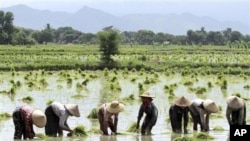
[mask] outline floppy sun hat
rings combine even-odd
[[[182,96],[178,98],[177,98],[174,103],[176,105],[181,107],[185,107],[190,106],[191,102],[190,104],[190,101],[183,96]]]
[[[79,110],[78,105],[74,104],[66,104],[64,105],[67,110],[68,110],[71,115],[78,117],[80,117],[80,113]]]
[[[244,100],[243,99],[236,96],[229,96],[226,100],[227,105],[232,108],[237,109],[238,109],[244,106]]]
[[[144,93],[140,95],[140,97],[153,98],[153,96],[148,92],[144,92]]]
[[[122,111],[123,111],[124,107],[124,104],[120,103],[117,101],[112,101],[111,103],[107,103],[107,111],[111,113],[118,113]]]
[[[35,110],[32,112],[32,116],[31,114],[33,124],[40,128],[44,127],[46,125],[47,121],[45,114],[40,110]]]
[[[203,105],[205,110],[206,110],[211,113],[217,113],[219,111],[217,106],[214,101],[213,101],[209,99],[205,100],[204,99]]]

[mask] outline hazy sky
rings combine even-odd
[[[122,15],[134,13],[160,13],[164,14],[169,13],[174,13],[178,14],[185,13],[190,13],[199,16],[207,16],[223,21],[227,20],[234,21],[240,21],[246,24],[250,24],[250,0],[0,0],[0,8],[4,8],[12,6],[19,4],[23,4],[35,9],[57,11],[64,11],[68,12],[73,13],[85,6],[101,10],[114,15]]]

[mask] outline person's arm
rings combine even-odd
[[[184,109],[184,133],[187,133],[187,129],[188,121],[189,121],[188,114],[189,110],[188,107]]]
[[[61,117],[59,117],[59,127],[63,130],[65,130],[71,132],[74,130],[70,129],[70,127],[68,125],[67,120],[69,116],[69,114],[65,111],[66,112],[62,112]]]
[[[152,103],[150,107],[151,107],[150,112],[151,110],[151,116],[152,116],[150,121],[148,125],[148,127],[152,127],[155,123],[156,119],[157,121],[158,115],[158,110],[156,106]]]
[[[103,110],[104,121],[103,126],[103,133],[104,135],[108,135],[108,125],[109,115],[106,109],[103,108],[102,110]]]
[[[230,125],[234,124],[232,122],[231,116],[232,112],[231,108],[227,106],[226,113],[226,117],[229,125]]]
[[[209,131],[209,121],[210,113],[209,113],[207,114],[206,115],[206,126],[205,131]]]
[[[118,121],[118,113],[116,114],[114,114],[114,132],[117,133],[117,129]]]
[[[205,117],[205,111],[204,110],[200,108],[199,110],[201,123],[202,128],[204,131],[208,131],[206,130],[208,129],[206,123],[204,115]]]
[[[139,111],[137,119],[137,124],[136,128],[139,129],[140,123],[141,118],[142,118],[144,110],[143,112],[143,106],[141,104]]]

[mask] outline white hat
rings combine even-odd
[[[117,113],[121,112],[124,108],[124,104],[120,103],[117,101],[112,101],[111,103],[107,103],[107,111],[111,113]]]
[[[227,105],[232,108],[234,109],[238,109],[244,106],[244,100],[243,99],[236,96],[229,96],[226,100]]]
[[[190,101],[183,96],[182,96],[178,98],[177,98],[174,103],[176,105],[181,107],[185,107],[190,106],[191,102],[190,104]]]
[[[80,113],[79,110],[78,105],[74,104],[66,104],[64,105],[67,110],[68,110],[71,115],[78,117],[80,117]]]
[[[40,110],[35,110],[32,112],[32,116],[31,114],[33,124],[40,128],[44,127],[46,125],[47,121],[46,117],[44,113],[45,112],[43,112]]]
[[[211,113],[217,113],[219,111],[217,106],[214,101],[213,101],[209,99],[205,100],[203,102],[204,109]]]

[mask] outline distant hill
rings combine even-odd
[[[178,14],[133,14],[122,16],[115,16],[106,12],[85,6],[80,9],[76,12],[72,14],[65,12],[55,12],[47,10],[40,10],[34,9],[24,5],[17,5],[12,7],[4,8],[0,9],[6,12],[9,11],[14,14],[14,25],[27,28],[40,30],[45,28],[46,24],[49,23],[52,28],[64,27],[65,26],[70,26],[75,29],[84,32],[88,32],[95,33],[101,30],[105,27],[109,26],[113,26],[121,31],[137,31],[141,29],[151,30],[155,32],[160,32],[167,33],[175,35],[186,35],[187,30],[191,29],[194,30],[200,30],[201,27],[205,27],[205,31],[221,31],[227,28],[231,28],[244,34],[250,35],[250,26],[236,21],[224,21],[224,22],[216,20],[210,17],[199,17],[188,13]]]

